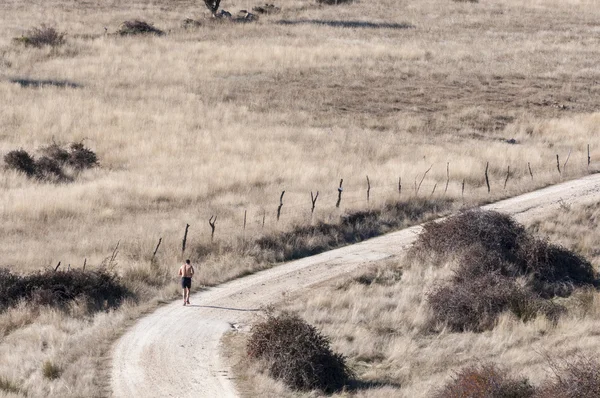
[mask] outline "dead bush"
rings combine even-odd
[[[161,36],[165,34],[163,31],[144,21],[138,20],[130,20],[122,23],[117,33],[122,36],[133,35],[144,35],[151,34]]]
[[[5,269],[0,269],[0,312],[16,304],[22,300],[35,305],[45,305],[60,308],[66,308],[68,304],[76,300],[84,302],[87,306],[89,312],[93,312],[118,307],[126,297],[131,295],[127,288],[122,284],[120,277],[104,269],[100,269],[91,271],[73,270],[65,272],[50,270],[22,276],[13,274]]]
[[[68,177],[64,173],[62,169],[60,164],[55,160],[48,157],[44,156],[35,161],[36,175],[38,178],[46,181],[55,182],[60,182],[67,181]]]
[[[345,363],[345,358],[331,350],[329,339],[321,334],[318,330],[295,315],[283,314],[278,316],[270,316],[263,322],[254,325],[247,346],[248,355],[254,359],[264,360],[267,365],[269,374],[276,379],[281,380],[292,389],[305,391],[317,389],[327,393],[331,393],[344,387],[351,377],[352,373]]]
[[[277,14],[281,12],[281,8],[276,6],[272,4],[267,4],[267,3],[261,6],[256,6],[252,8],[252,12],[253,11],[258,14],[267,14],[265,15]]]
[[[591,264],[576,254],[531,236],[524,228],[506,215],[491,211],[474,210],[461,213],[442,221],[428,224],[408,254],[415,259],[428,260],[439,265],[451,260],[457,264],[454,274],[447,283],[434,288],[427,298],[433,314],[432,322],[446,324],[452,331],[481,331],[493,328],[498,315],[505,311],[511,311],[523,321],[528,321],[541,314],[555,322],[566,309],[548,300],[556,296],[569,296],[575,287],[591,286],[595,282],[596,274]]]
[[[332,5],[336,5],[352,3],[355,1],[353,0],[316,0],[318,4]]]
[[[76,170],[80,170],[92,168],[98,165],[98,161],[96,153],[86,147],[81,143],[72,143],[70,146],[70,150],[68,156],[67,162],[69,166],[70,166]]]
[[[595,398],[600,397],[600,364],[597,360],[588,358],[579,358],[572,362],[567,362],[561,365],[553,365],[555,377],[539,387],[535,397],[540,398],[552,397],[553,398]]]
[[[25,45],[40,48],[44,46],[50,46],[55,47],[64,44],[65,40],[65,33],[58,32],[55,28],[42,25],[41,26],[30,30],[24,35],[14,40]]]
[[[22,149],[14,150],[9,152],[5,155],[4,160],[7,168],[21,172],[25,174],[30,177],[34,176],[36,173],[36,167],[34,159],[29,153]]]
[[[500,369],[493,364],[485,364],[478,366],[471,366],[464,369],[457,373],[455,377],[442,388],[434,394],[434,398],[528,398],[534,396],[535,390],[531,385],[527,379],[517,379],[509,377],[506,371]]]

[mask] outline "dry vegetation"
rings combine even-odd
[[[61,263],[96,270],[121,241],[114,268],[143,306],[128,301],[118,309],[93,314],[77,302],[66,309],[39,309],[24,302],[0,314],[0,388],[4,393],[37,396],[92,396],[106,394],[99,368],[107,346],[129,320],[178,291],[172,280],[186,223],[191,224],[187,254],[204,262],[199,278],[208,285],[268,266],[267,260],[295,257],[294,235],[278,235],[314,223],[313,234],[322,225],[337,224],[344,213],[366,210],[368,224],[352,239],[358,240],[411,221],[388,225],[389,206],[398,198],[398,177],[402,178],[401,200],[409,206],[424,173],[418,196],[440,204],[452,200],[473,204],[515,194],[587,173],[587,144],[591,144],[592,170],[600,152],[598,101],[599,12],[594,0],[465,2],[430,0],[416,2],[389,0],[341,2],[335,7],[307,0],[281,0],[278,13],[266,13],[254,24],[214,24],[201,1],[160,1],[68,2],[60,0],[19,2],[0,0],[0,129],[2,158],[15,148],[43,148],[54,142],[82,142],[100,158],[100,166],[81,171],[70,184],[53,184],[10,170],[0,172],[1,265],[14,273],[29,273]],[[364,368],[360,372],[394,379],[396,371],[380,370],[377,364],[389,344],[352,342],[363,354],[347,349],[351,343],[334,343]],[[124,21],[143,21],[166,35],[117,35]],[[308,253],[339,244],[320,237],[303,241]],[[550,325],[539,319],[522,327],[505,318],[501,328],[543,330]],[[410,317],[400,325],[383,314],[381,333],[399,327],[410,335]],[[263,252],[255,243],[264,237],[282,245]],[[365,293],[370,287],[359,282],[348,285],[349,293]],[[420,303],[423,285],[402,295]],[[274,221],[281,191],[286,190],[280,222]],[[341,207],[335,207],[339,179],[345,179]],[[441,378],[447,374],[420,354],[411,359],[426,361]],[[207,221],[218,214],[214,245]],[[22,45],[36,37],[52,39],[48,45]],[[396,271],[376,271],[373,281],[384,281]],[[488,195],[483,172],[488,161],[492,192]],[[45,377],[46,362],[60,370],[57,377]],[[321,192],[311,217],[309,192]],[[373,185],[370,200],[366,202],[366,174]],[[593,238],[587,234],[571,246],[579,248]],[[151,256],[159,237],[163,242],[155,259]],[[412,353],[402,342],[395,355]],[[191,30],[181,27],[186,18],[196,22]],[[349,336],[364,330],[343,326]],[[376,283],[375,291],[397,285]],[[250,11],[259,2],[239,4]],[[246,231],[242,231],[244,211],[248,214]],[[561,175],[556,169],[556,154],[560,156]],[[511,177],[503,190],[508,165]],[[445,190],[448,162],[450,182]],[[224,0],[223,8],[235,7]]]
[[[408,258],[391,261],[361,272],[343,281],[331,282],[304,296],[289,299],[276,309],[296,314],[331,338],[333,349],[347,357],[348,364],[359,380],[374,387],[353,392],[358,396],[372,397],[397,396],[408,397],[455,396],[486,397],[594,397],[598,395],[600,367],[594,359],[598,356],[597,331],[600,326],[600,296],[594,287],[575,288],[569,297],[554,296],[551,302],[564,308],[557,318],[549,319],[544,313],[524,319],[507,307],[484,331],[454,331],[447,319],[434,311],[430,298],[440,285],[456,278],[465,259],[465,234],[456,246],[447,250],[446,261]],[[585,205],[565,207],[542,220],[533,220],[526,230],[520,231],[525,235],[534,234],[562,244],[590,260],[596,271],[600,265],[600,254],[597,249],[600,229],[598,217],[600,207],[596,202]],[[266,378],[257,367],[247,367],[253,371],[240,372],[255,388],[249,395],[298,396],[279,384]],[[489,286],[479,286],[480,291],[471,292],[474,298],[485,296]],[[484,310],[475,315],[481,320],[488,320]],[[483,242],[489,241],[490,236],[482,233],[479,239]],[[533,281],[526,278],[520,281],[522,288]],[[455,289],[474,288],[466,282]],[[583,230],[590,238],[584,243],[581,238]],[[492,215],[495,227],[499,227],[498,219]],[[448,224],[465,219],[458,216]],[[454,303],[446,302],[448,308]]]

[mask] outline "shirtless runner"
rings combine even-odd
[[[194,269],[188,258],[185,263],[180,267],[178,275],[181,276],[181,283],[183,291],[183,305],[190,304],[189,300],[189,296],[191,287],[191,281],[194,274]]]

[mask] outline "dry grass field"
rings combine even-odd
[[[52,143],[82,142],[98,154],[99,167],[81,172],[73,182],[57,184],[33,180],[15,171],[0,170],[0,266],[20,274],[56,266],[99,267],[120,244],[113,269],[123,277],[139,299],[128,301],[122,309],[91,315],[75,304],[69,311],[33,308],[25,303],[0,314],[0,396],[105,396],[102,358],[108,345],[132,318],[178,292],[172,278],[181,256],[181,241],[186,223],[191,225],[186,255],[198,260],[210,245],[209,217],[218,215],[215,237],[219,249],[205,259],[199,280],[210,285],[269,265],[250,257],[245,242],[320,220],[335,223],[344,212],[380,207],[390,200],[412,200],[423,177],[418,196],[477,205],[594,171],[600,154],[599,71],[600,9],[594,0],[471,2],[379,0],[327,7],[308,0],[281,0],[281,13],[264,16],[254,23],[227,23],[211,20],[203,3],[184,0],[86,2],[0,0],[0,156],[19,148],[35,154]],[[14,41],[42,23],[67,34],[62,46],[36,48]],[[168,34],[159,37],[121,36],[115,34],[124,20],[147,20]],[[234,13],[261,3],[223,1],[222,7]],[[43,367],[46,360],[60,368],[59,377],[44,377]],[[337,185],[344,178],[344,194],[340,208],[336,208]],[[310,212],[310,191],[320,191],[314,216]],[[280,222],[275,220],[280,193],[286,190]],[[153,269],[149,264],[159,237],[163,240]],[[200,27],[182,28],[185,17],[201,21]],[[491,191],[488,195],[483,172],[488,161]],[[370,203],[366,201],[366,175],[372,183]],[[591,168],[587,161],[587,145],[591,145]],[[248,215],[246,232],[242,231],[245,210]],[[402,178],[402,193],[398,194],[398,178]],[[504,189],[507,167],[511,175]],[[559,154],[561,175],[555,165]]]

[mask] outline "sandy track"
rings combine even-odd
[[[229,375],[230,371],[219,356],[219,345],[224,332],[248,323],[261,306],[278,301],[283,295],[299,291],[326,280],[351,272],[364,265],[400,254],[415,238],[421,227],[416,226],[357,244],[330,251],[319,255],[288,263],[194,294],[191,298],[192,305],[184,308],[179,301],[160,308],[153,313],[141,319],[116,343],[112,353],[111,385],[114,397],[236,397],[237,393]],[[577,180],[564,183],[489,205],[484,207],[513,215],[521,222],[532,216],[540,216],[557,208],[563,203],[570,204],[590,199],[600,199],[600,173]]]

